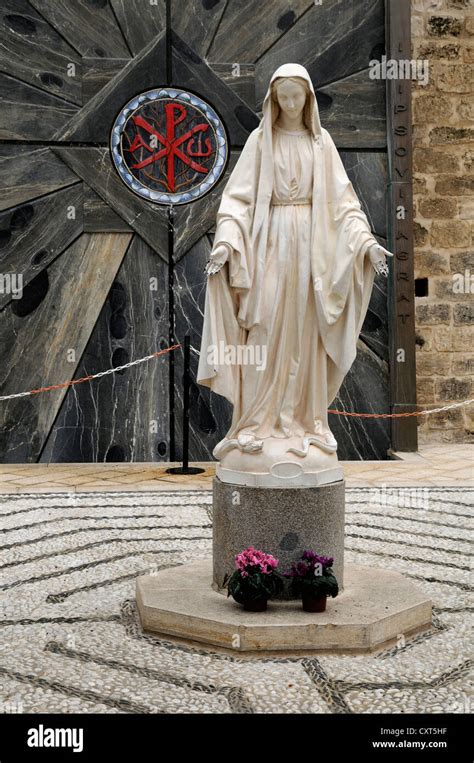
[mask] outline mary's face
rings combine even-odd
[[[295,118],[299,116],[303,110],[306,99],[306,92],[304,86],[290,80],[284,80],[276,87],[277,100],[282,111],[291,118]]]

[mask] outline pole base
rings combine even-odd
[[[186,475],[187,474],[199,474],[205,472],[205,469],[197,467],[187,467],[181,466],[179,467],[172,467],[167,469],[165,473]]]

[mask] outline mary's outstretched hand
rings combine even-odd
[[[372,265],[377,273],[387,277],[389,272],[386,257],[392,257],[394,254],[378,244],[373,244],[368,250],[368,255]]]
[[[208,276],[212,275],[216,273],[223,267],[229,256],[229,249],[228,245],[224,244],[218,244],[215,248],[211,254],[210,258],[205,267],[205,271]]]

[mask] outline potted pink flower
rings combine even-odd
[[[286,578],[291,578],[290,588],[294,596],[301,596],[303,610],[309,612],[322,612],[326,610],[327,596],[336,597],[338,593],[338,584],[332,569],[333,558],[320,555],[311,550],[305,550],[299,561],[293,563],[290,571],[283,573]]]
[[[249,547],[235,556],[236,569],[224,583],[228,590],[228,596],[232,595],[235,601],[242,605],[246,611],[260,612],[266,610],[268,600],[274,597],[283,590],[284,582],[277,570],[278,560],[266,553],[253,547]]]

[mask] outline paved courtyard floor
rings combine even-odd
[[[108,490],[92,488],[92,481],[104,482],[103,465],[1,467],[15,479],[1,480],[0,511],[1,520],[2,618],[0,647],[1,709],[5,712],[194,713],[353,713],[468,712],[470,707],[472,582],[470,564],[473,493],[470,448],[459,447],[457,456],[445,446],[442,458],[433,453],[409,460],[345,465],[347,488],[346,554],[350,562],[404,572],[431,597],[435,607],[432,629],[410,640],[401,635],[392,648],[370,656],[325,654],[287,658],[249,657],[218,653],[142,633],[133,597],[136,576],[211,555],[212,505],[210,485],[213,467],[190,488],[188,479],[163,476],[150,490],[150,465],[114,465]],[[137,484],[137,466],[147,477]]]
[[[69,491],[79,492],[116,491],[151,491],[188,488],[197,489],[211,489],[215,470],[215,462],[194,463],[204,469],[203,474],[188,476],[167,474],[168,467],[176,464],[145,463],[17,464],[0,465],[0,493],[26,493]],[[347,486],[430,486],[449,487],[474,485],[474,446],[459,444],[425,446],[420,452],[396,454],[394,460],[376,461],[342,461]]]

